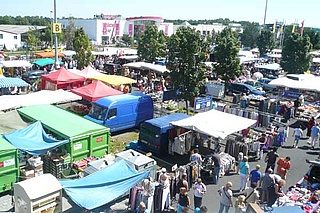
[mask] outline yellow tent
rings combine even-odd
[[[117,86],[124,84],[129,84],[136,83],[136,80],[126,77],[118,75],[102,75],[100,76],[95,76],[90,78],[90,79],[99,80],[107,84]]]
[[[3,71],[1,67],[0,68],[0,76],[3,75]]]

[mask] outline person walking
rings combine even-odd
[[[213,184],[216,185],[218,184],[218,181],[220,176],[221,162],[220,155],[219,155],[216,153],[214,153],[211,158],[212,158],[213,165],[212,169],[213,179]]]
[[[320,129],[318,125],[320,124],[316,123],[315,123],[313,127],[311,129],[311,149],[313,150],[315,146],[316,145],[317,145],[319,139]]]
[[[188,212],[190,205],[190,198],[185,187],[181,187],[180,190],[180,192],[178,202],[178,206],[177,213],[179,213]]]
[[[315,124],[315,118],[313,117],[312,116],[308,122],[307,127],[307,135],[306,133],[307,137],[309,137],[309,142],[311,142],[311,129]]]
[[[223,210],[225,210],[225,213],[229,213],[230,207],[234,206],[233,205],[232,200],[232,193],[231,189],[233,184],[231,183],[233,182],[227,182],[225,186],[221,187],[222,188],[218,190],[219,196],[220,194],[220,202],[219,213],[223,213]]]
[[[266,173],[270,167],[273,171],[275,169],[275,165],[278,157],[279,157],[279,154],[277,152],[277,148],[275,147],[273,147],[271,151],[268,152],[265,158],[265,161],[267,164],[265,172]]]
[[[180,188],[183,187],[185,187],[188,192],[189,190],[189,185],[187,179],[187,173],[183,173],[181,177],[177,183],[177,191],[180,192]]]
[[[244,192],[244,194],[246,197],[245,199],[246,203],[257,203],[259,199],[260,196],[258,191],[256,189],[257,185],[258,184],[254,183],[249,186],[251,187],[247,187]]]
[[[294,139],[293,148],[298,148],[298,145],[299,141],[303,134],[303,129],[302,131],[301,124],[300,126],[294,129],[294,132],[292,136],[294,136]]]
[[[261,172],[259,171],[260,169],[260,165],[256,165],[256,168],[252,170],[251,169],[250,176],[250,185],[255,184],[257,187],[259,180],[260,182],[261,176]]]
[[[197,182],[195,183],[193,188],[194,190],[194,208],[200,207],[198,208],[200,208],[202,204],[202,200],[203,196],[206,192],[207,191],[206,189],[206,185],[203,183],[201,178],[198,178]]]
[[[289,169],[290,169],[291,164],[290,163],[291,158],[288,156],[285,158],[280,158],[277,163],[278,167],[277,165],[277,173],[281,178],[285,180]]]
[[[273,177],[272,179],[271,175],[273,172],[274,171],[270,168],[269,168],[266,173],[262,176],[260,184],[262,193],[261,196],[261,201],[264,202],[268,202],[268,188],[271,184],[273,181]]]
[[[244,156],[242,161],[239,163],[240,177],[240,191],[243,191],[246,187],[249,174],[249,170],[248,157],[246,156]]]

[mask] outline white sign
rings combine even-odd
[[[15,165],[15,159],[8,159],[10,160],[6,160],[3,162],[4,166],[5,167],[13,165]]]
[[[77,150],[82,149],[82,143],[78,143],[74,144],[74,150]]]

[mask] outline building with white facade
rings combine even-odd
[[[21,39],[21,35],[28,32],[28,31],[38,29],[36,30],[47,28],[44,26],[38,26],[18,25],[0,25],[0,49],[3,49],[4,47],[8,50],[16,50],[21,47],[22,47]]]

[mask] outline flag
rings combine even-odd
[[[295,31],[295,23],[293,23],[292,28],[292,33],[296,32]]]
[[[275,33],[276,29],[276,21],[273,26],[272,33]]]
[[[304,25],[304,19],[301,23],[300,34],[301,37],[303,35]]]
[[[284,27],[284,21],[280,28],[280,33],[283,33]]]

